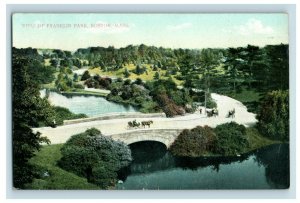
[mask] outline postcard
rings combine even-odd
[[[289,134],[289,51],[288,14],[281,13],[159,13],[13,13],[12,18],[12,105],[13,187],[17,189],[50,190],[182,190],[237,189],[288,189],[290,185]]]

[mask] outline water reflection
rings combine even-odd
[[[289,153],[289,147],[285,144],[281,144],[277,145],[273,145],[263,149],[259,150],[255,153],[257,162],[265,167],[265,172],[268,183],[274,188],[288,188],[290,184],[290,180]]]
[[[124,181],[124,184],[119,184],[116,189],[260,189],[285,188],[289,188],[289,146],[285,144],[269,146],[259,150],[237,157],[202,157],[198,158],[176,157],[167,151],[163,144],[156,142],[140,142],[130,146],[131,148],[134,160],[130,166],[125,169],[121,170],[119,178]]]

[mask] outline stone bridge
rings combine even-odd
[[[139,129],[137,130],[128,131],[126,132],[117,134],[109,135],[112,139],[121,141],[127,144],[128,145],[136,142],[145,141],[156,141],[164,144],[168,149],[175,140],[183,129],[145,129],[141,130]]]

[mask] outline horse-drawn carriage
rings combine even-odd
[[[139,128],[141,124],[141,123],[136,121],[136,119],[132,121],[129,121],[128,124],[128,128]]]
[[[128,124],[128,129],[133,128],[137,128],[144,127],[144,129],[147,125],[150,129],[150,125],[154,123],[153,122],[152,120],[147,121],[137,122],[136,119],[132,121],[129,121]]]
[[[219,115],[219,113],[217,109],[215,108],[207,110],[206,111],[207,117],[211,117],[214,116],[215,117]]]

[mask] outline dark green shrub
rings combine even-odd
[[[121,142],[113,140],[109,137],[102,136],[100,131],[94,128],[89,129],[83,133],[72,136],[64,145],[61,150],[62,157],[58,164],[62,168],[66,170],[74,173],[80,176],[87,178],[88,181],[94,183],[98,185],[102,188],[106,189],[115,184],[117,177],[117,173],[121,168],[125,167],[130,163],[132,159],[130,150],[128,146]]]
[[[210,96],[207,101],[207,105],[206,103],[207,107],[208,108],[212,108],[210,109],[214,108],[217,108],[217,105],[215,101],[214,101]]]
[[[145,113],[152,113],[159,112],[160,110],[160,109],[157,103],[153,101],[146,101],[141,104],[141,108],[139,110],[140,112]]]
[[[83,83],[89,88],[99,88],[100,86],[99,87],[99,82],[93,78],[89,78]]]
[[[86,118],[87,116],[84,114],[76,114],[72,113],[69,109],[63,107],[55,106],[53,107],[52,107],[55,113],[55,118],[56,124],[60,125],[64,123],[62,122],[65,120],[69,120],[82,118]]]
[[[125,80],[123,85],[126,85],[124,86],[129,85],[131,84],[131,80],[129,79],[127,79]]]
[[[135,84],[139,85],[143,85],[143,82],[141,78],[137,78],[134,83]]]
[[[90,136],[96,136],[102,133],[97,129],[96,128],[92,128],[87,130],[86,129],[85,133]]]
[[[172,145],[171,144],[170,150],[174,155],[181,156],[188,156],[193,157],[200,156],[206,153],[207,152],[214,151],[214,149],[217,137],[212,128],[211,128],[207,126],[201,127],[202,126],[197,126],[196,128],[189,130],[185,129],[187,130],[182,131]]]
[[[80,84],[74,84],[73,87],[77,89],[84,89],[84,86]]]
[[[231,123],[227,123],[225,124],[219,125],[215,128],[215,132],[217,136],[217,140],[216,144],[215,151],[217,154],[228,155],[236,155],[237,153],[241,153],[246,150],[249,146],[249,142],[247,139],[246,134],[246,130],[245,126],[237,124],[238,123],[232,122]]]
[[[91,77],[89,73],[89,71],[85,71],[82,76],[81,78],[81,82],[82,81],[89,79]]]
[[[124,77],[127,78],[130,76],[130,73],[127,68],[126,68],[123,74],[124,74]]]

